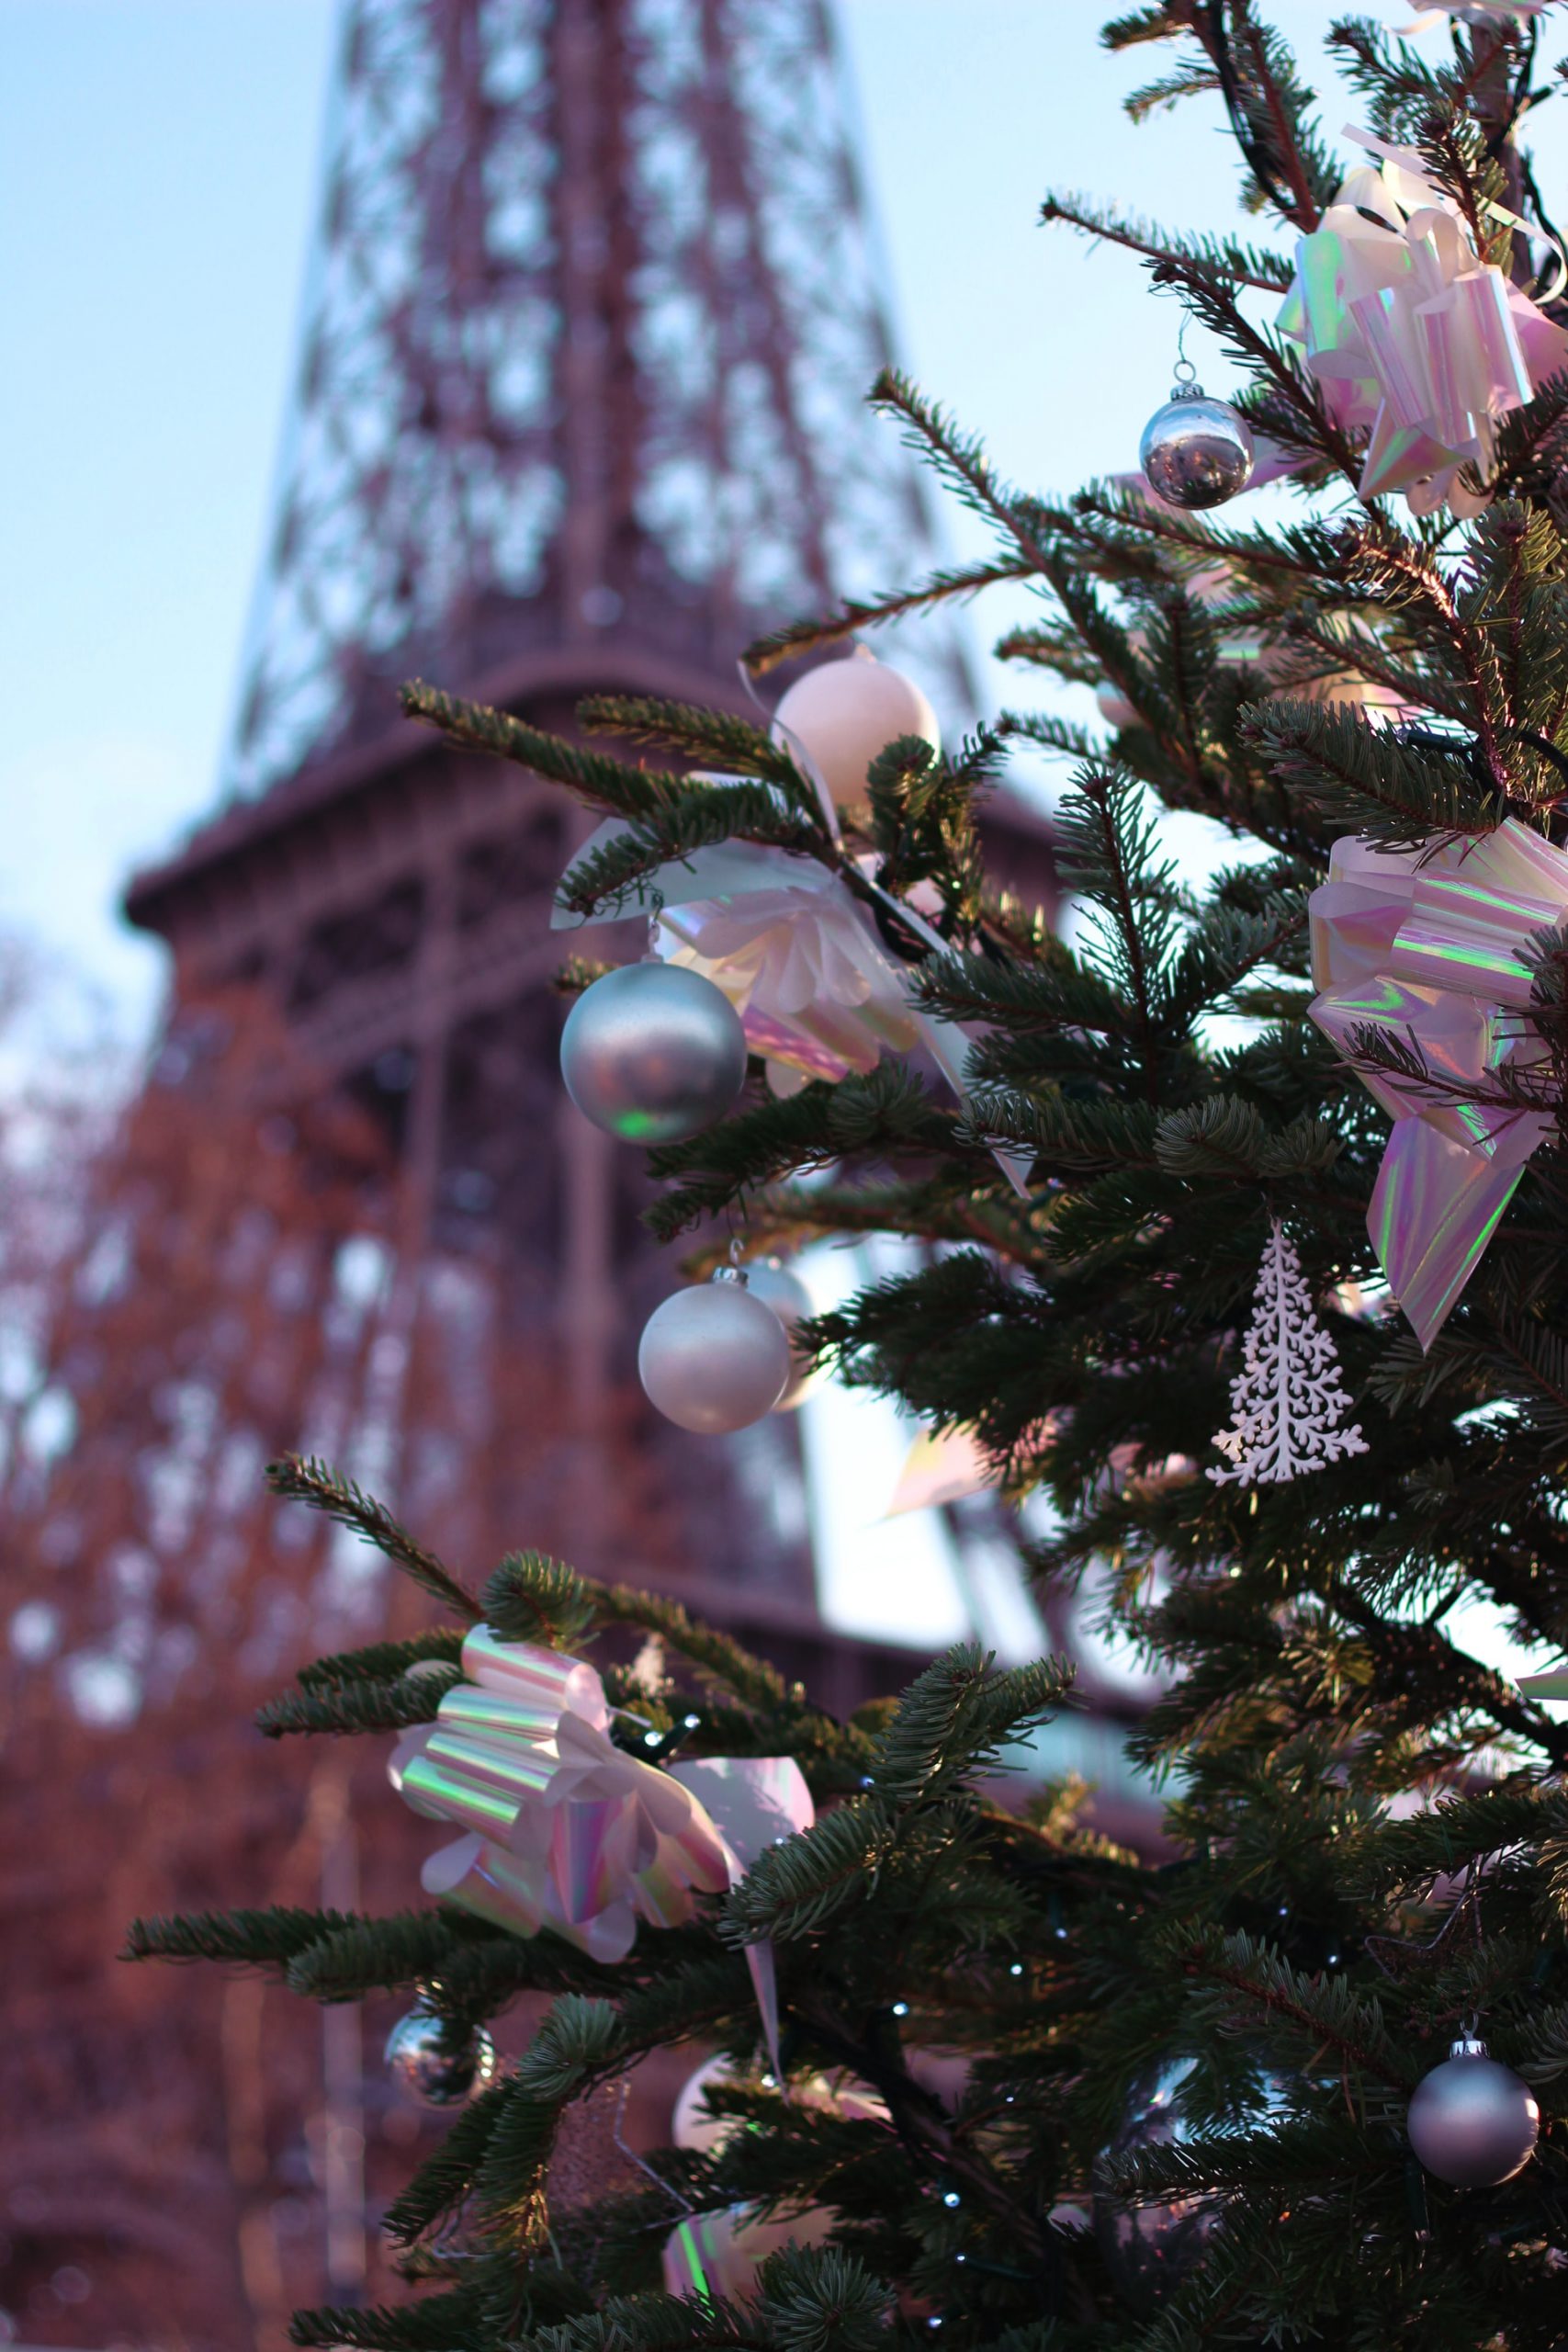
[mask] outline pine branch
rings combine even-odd
[[[631,818],[656,817],[682,797],[684,779],[672,774],[630,768],[602,754],[586,752],[508,713],[471,703],[416,680],[404,684],[400,697],[405,715],[435,727],[458,747],[490,752],[564,786],[591,806]]]
[[[286,1692],[263,1704],[255,1715],[256,1727],[265,1737],[276,1738],[294,1734],[335,1735],[399,1731],[435,1718],[442,1697],[462,1679],[457,1667],[432,1667],[414,1676],[382,1681],[357,1679],[333,1685],[313,1684],[296,1691]]]
[[[475,2341],[482,2317],[482,2301],[477,2289],[465,2285],[408,2307],[328,2307],[296,2311],[289,2324],[288,2339],[293,2345],[328,2351],[334,2346],[354,2347],[354,2352],[452,2352]]]
[[[964,505],[999,531],[1004,540],[1013,545],[1027,570],[1045,570],[1046,556],[1022,520],[1017,500],[1000,484],[977,440],[963,435],[940,408],[924,398],[911,382],[894,369],[883,369],[869,396],[871,403],[903,420],[908,444],[934,465]]]
[[[463,1635],[460,1631],[435,1627],[404,1640],[378,1642],[353,1651],[329,1655],[299,1668],[297,1679],[308,1689],[361,1682],[392,1681],[413,1667],[428,1664],[459,1665]]]
[[[1029,1668],[998,1675],[992,1659],[972,1643],[954,1646],[926,1668],[904,1693],[890,1722],[874,1744],[870,1776],[879,1802],[896,1808],[943,1801],[972,1785],[976,1776],[997,1771],[1003,1750],[1048,1720],[1070,1686],[1073,1669],[1062,1660],[1044,1661]]]
[[[644,1213],[644,1221],[657,1239],[668,1242],[682,1231],[718,1214],[743,1195],[786,1174],[832,1166],[850,1155],[951,1153],[954,1148],[954,1123],[901,1062],[888,1058],[864,1078],[849,1077],[831,1086],[813,1083],[790,1099],[763,1101],[685,1142],[660,1148],[649,1156],[654,1177],[676,1180],[673,1187]]]
[[[779,1671],[728,1635],[694,1621],[678,1601],[623,1585],[607,1586],[584,1578],[599,1623],[629,1623],[658,1634],[668,1645],[735,1692],[745,1704],[776,1718],[788,1713],[796,1703]]]
[[[756,776],[776,785],[809,816],[816,814],[816,795],[787,754],[759,725],[726,712],[643,696],[600,695],[587,697],[578,705],[578,719],[592,732],[620,736],[683,756],[725,774]]]
[[[169,1918],[134,1919],[128,1929],[122,1959],[197,1960],[283,1967],[323,1937],[369,1924],[351,1915],[276,1906],[267,1909],[202,1913]]]
[[[440,2147],[423,2160],[413,2177],[388,2209],[383,2222],[388,2234],[395,2244],[410,2245],[431,2230],[439,2220],[461,2207],[470,2196],[513,2086],[502,2079],[478,2095],[456,2119]]]
[[[535,1643],[552,1649],[571,1651],[586,1637],[596,1619],[594,1588],[568,1566],[531,1552],[508,1554],[487,1581],[480,1600],[484,1621],[504,1640]]]
[[[1272,1951],[1246,1935],[1212,1936],[1188,1948],[1185,1962],[1189,1974],[1208,1984],[1224,1987],[1241,1998],[1242,2013],[1276,2019],[1299,2035],[1304,2056],[1327,2045],[1372,2079],[1406,2095],[1414,2084],[1416,2070],[1396,2052],[1387,2035],[1379,2002],[1359,1996],[1346,1975],[1306,1977]]]
[[[1170,237],[1137,216],[1130,219],[1073,193],[1053,193],[1043,200],[1039,217],[1043,225],[1065,224],[1095,241],[1113,244],[1148,260],[1194,266],[1251,289],[1283,295],[1292,280],[1292,260],[1264,247],[1247,246],[1229,239]]]
[[[750,643],[742,658],[749,672],[759,677],[788,660],[841,643],[863,631],[951,603],[966,601],[991,585],[1032,577],[1035,568],[1026,555],[938,571],[912,588],[863,600],[845,599],[834,613],[819,620],[805,619],[790,623]]]
[[[897,1835],[895,1818],[886,1804],[876,1798],[856,1798],[820,1817],[810,1829],[766,1849],[726,1900],[719,1931],[739,1945],[770,1939],[784,1943],[816,1932],[852,1903],[863,1903],[875,1893],[877,1870],[892,1850]]]
[[[412,1578],[421,1588],[471,1623],[480,1616],[479,1603],[435,1556],[416,1544],[380,1504],[315,1459],[288,1455],[268,1465],[266,1476],[269,1489],[281,1499],[299,1501],[355,1532]]]
[[[361,1999],[370,1992],[414,1986],[423,1980],[441,1979],[444,2003],[455,2007],[447,1975],[477,1944],[482,1955],[487,1947],[502,1941],[497,1930],[460,1914],[427,1911],[324,1924],[317,1937],[289,1955],[286,1978],[292,1992],[325,2004]]]
[[[1282,699],[1251,707],[1243,731],[1283,783],[1325,811],[1337,831],[1354,831],[1390,847],[1416,847],[1438,837],[1492,830],[1507,811],[1501,794],[1479,787],[1469,768],[1458,761],[1423,756],[1341,707]]]

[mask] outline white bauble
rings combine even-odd
[[[747,1270],[750,1292],[772,1309],[781,1322],[791,1345],[792,1365],[790,1378],[773,1410],[784,1411],[795,1409],[818,1384],[818,1375],[795,1351],[795,1324],[816,1312],[808,1287],[792,1269],[776,1256],[751,1261]]]
[[[761,1420],[777,1404],[790,1379],[793,1363],[784,1326],[771,1308],[750,1294],[743,1276],[723,1268],[712,1282],[676,1293],[653,1313],[644,1329],[638,1350],[638,1374],[649,1398],[664,1416],[692,1432],[707,1435],[730,1433]]]
[[[742,2119],[712,2115],[706,2106],[708,2089],[748,2081],[745,2070],[739,2072],[728,2056],[721,2052],[710,2056],[686,2081],[676,2097],[671,2128],[673,2146],[704,2153],[718,2147],[747,2127]],[[877,2094],[856,2086],[852,2080],[816,2074],[792,2081],[788,2095],[795,2107],[851,2120],[887,2120],[886,2105]],[[773,2088],[772,2076],[764,2076],[764,2085]]]
[[[732,2117],[716,2117],[708,2111],[705,2101],[709,2088],[732,2083],[738,2079],[732,2063],[722,2052],[710,2057],[688,2078],[676,2097],[670,2134],[674,2147],[704,2153],[719,2146],[744,2126]]]
[[[932,707],[918,684],[862,648],[850,657],[825,662],[795,682],[782,697],[774,715],[773,736],[798,760],[800,750],[814,763],[836,805],[842,807],[865,801],[868,768],[876,756],[899,737],[917,736],[940,752],[940,728]]]

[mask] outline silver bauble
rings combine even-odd
[[[494,2043],[483,2027],[473,2028],[463,2043],[455,2050],[446,2035],[443,2020],[434,2011],[418,2006],[402,2018],[389,2033],[385,2051],[385,2061],[396,2085],[427,2108],[443,2108],[459,2104],[492,2081],[498,2060]]]
[[[808,1359],[801,1359],[795,1347],[795,1326],[800,1319],[811,1317],[816,1310],[807,1286],[790,1267],[775,1256],[751,1261],[747,1270],[750,1295],[761,1300],[778,1317],[791,1346],[791,1374],[773,1409],[782,1412],[795,1409],[817,1384]]]
[[[1512,2177],[1523,2168],[1535,2148],[1540,2130],[1540,2109],[1533,2093],[1519,2075],[1489,2057],[1483,2041],[1466,2036],[1454,2041],[1449,2058],[1424,2076],[1412,2097],[1406,2120],[1409,2140],[1421,2164],[1438,2178],[1460,2188],[1493,2187]]]
[[[561,1036],[561,1070],[572,1101],[596,1126],[624,1140],[650,1145],[683,1140],[715,1123],[732,1108],[745,1080],[748,1051],[741,1021],[723,991],[707,978],[681,966],[649,961],[610,971],[592,983],[574,1003]]]
[[[1145,477],[1157,497],[1186,510],[1202,510],[1225,503],[1245,488],[1254,469],[1254,443],[1246,421],[1228,403],[1205,397],[1197,386],[1179,390],[1151,418],[1141,439],[1140,460]]]
[[[725,1268],[710,1282],[674,1294],[653,1313],[644,1329],[638,1350],[638,1374],[649,1398],[664,1416],[692,1432],[707,1435],[730,1433],[761,1419],[778,1402],[791,1376],[792,1362],[784,1327],[772,1309],[751,1295],[741,1274]]]
[[[852,805],[865,800],[869,764],[893,741],[908,735],[923,739],[935,752],[940,750],[940,727],[933,708],[920,687],[891,665],[881,662],[863,646],[848,658],[826,661],[799,678],[782,696],[774,715],[773,736],[802,764],[802,755],[814,764],[837,806]]]

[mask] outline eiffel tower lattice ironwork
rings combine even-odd
[[[397,717],[396,683],[412,671],[554,725],[595,689],[739,705],[735,657],[755,630],[921,569],[927,532],[906,459],[861,403],[886,345],[828,21],[818,0],[344,0],[319,231],[270,548],[250,632],[224,805],[127,894],[130,913],[174,951],[172,1034],[130,1134],[147,1278],[67,1286],[62,1374],[80,1380],[84,1439],[12,1517],[7,1554],[70,1618],[58,1646],[98,1694],[95,1717],[45,1664],[29,1676],[0,1892],[28,1926],[6,1962],[12,2032],[0,2078],[8,2111],[60,2118],[0,2166],[6,2306],[29,2312],[64,2260],[94,2278],[94,2341],[272,2346],[289,2306],[387,2291],[368,2211],[406,2165],[413,2123],[363,2057],[358,2009],[313,2010],[260,1981],[152,1981],[109,1962],[130,1910],[301,1902],[390,1910],[412,1899],[426,1838],[389,1796],[374,1741],[267,1758],[246,1737],[247,1710],[317,1647],[413,1629],[396,1595],[266,1512],[254,1476],[268,1452],[367,1429],[393,1466],[390,1500],[472,1575],[507,1541],[555,1544],[588,1570],[670,1584],[841,1711],[905,1679],[908,1659],[828,1636],[815,1613],[799,1452],[780,1419],[709,1448],[624,1411],[636,1331],[673,1273],[639,1238],[637,1159],[585,1125],[559,1086],[550,898],[584,827],[559,794],[510,766],[463,755]],[[328,1083],[311,1116],[356,1097],[396,1144],[416,1211],[420,1289],[350,1295],[342,1237],[362,1245],[359,1201],[312,1192],[307,1155],[207,1115],[199,1011],[211,985],[237,979]],[[1013,876],[1048,897],[1049,843],[1021,818],[1004,820]],[[511,1354],[485,1322],[492,1278],[506,1286]],[[624,959],[636,944],[610,930],[575,944]]]
[[[273,537],[247,648],[231,783],[253,793],[384,714],[387,662],[472,675],[529,653],[594,670],[621,669],[631,650],[727,675],[750,625],[826,605],[833,590],[907,576],[928,535],[913,475],[893,438],[860,411],[888,342],[829,18],[818,0],[352,0],[335,93],[325,201]]]
[[[317,243],[272,537],[249,636],[226,804],[175,854],[132,882],[130,914],[173,944],[178,979],[242,973],[265,984],[319,1069],[373,1105],[393,1133],[437,1247],[503,1244],[521,1319],[558,1344],[580,1430],[581,1566],[597,1567],[593,1502],[614,1473],[604,1408],[671,1270],[637,1241],[638,1169],[571,1111],[558,1082],[548,899],[583,829],[558,795],[512,768],[457,753],[397,717],[395,684],[412,672],[558,725],[586,691],[642,692],[744,707],[736,657],[757,629],[919,571],[931,548],[911,460],[863,401],[888,345],[829,20],[820,0],[346,0]],[[716,1453],[660,1426],[645,1432],[682,1496],[685,1553],[734,1620],[739,1585],[809,1623],[811,1578],[797,1445],[773,1423]],[[922,675],[952,709],[964,693],[956,639],[936,628],[922,648]],[[582,944],[623,957],[636,946],[610,932]]]

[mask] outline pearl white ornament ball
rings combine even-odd
[[[1419,2162],[1436,2177],[1460,2188],[1494,2187],[1514,2177],[1530,2158],[1540,2132],[1540,2109],[1530,2087],[1514,2071],[1489,2058],[1484,2042],[1468,2036],[1454,2041],[1449,2058],[1424,2076],[1412,2097],[1407,2117],[1408,2136]]]
[[[837,806],[863,802],[867,794],[867,771],[876,756],[899,737],[916,736],[940,751],[940,728],[934,710],[922,690],[903,673],[862,649],[849,658],[825,662],[796,681],[782,697],[774,715],[773,737],[794,754],[798,744],[815,763]]]
[[[744,2126],[734,2118],[714,2116],[705,2106],[708,2088],[729,2085],[736,2080],[735,2069],[722,2052],[706,2060],[686,2081],[676,2098],[670,2132],[673,2146],[704,2153],[718,2148]]]
[[[701,2153],[717,2149],[748,2128],[740,2118],[714,2116],[706,2106],[708,2090],[747,2081],[722,2052],[710,2057],[688,2078],[675,2098],[670,2134],[674,2146]],[[842,2076],[834,2079],[819,2073],[791,2080],[787,2095],[795,2108],[839,2118],[886,2121],[888,2111],[883,2098]],[[772,2076],[763,2076],[764,2087],[775,2087]]]
[[[1251,432],[1241,415],[1226,402],[1207,398],[1196,388],[1171,399],[1155,413],[1145,429],[1140,447],[1140,462],[1149,484],[1158,497],[1186,510],[1204,510],[1226,502],[1246,487],[1254,469],[1254,446]]]
[[[816,1311],[807,1286],[789,1266],[774,1256],[751,1261],[747,1270],[750,1294],[763,1302],[778,1317],[791,1344],[791,1374],[785,1387],[773,1410],[794,1410],[817,1384],[817,1374],[795,1355],[795,1325]]]
[[[415,2007],[394,2026],[385,2047],[385,2061],[396,2085],[427,2108],[442,2108],[460,2104],[492,2081],[498,2056],[491,2038],[482,2027],[473,2028],[465,2043],[454,2050],[446,2037],[441,2017],[426,2007]]]
[[[683,967],[649,961],[605,973],[577,999],[563,1030],[560,1051],[563,1079],[573,1102],[596,1126],[621,1139],[649,1145],[674,1142],[696,1134],[726,1115],[745,1082],[748,1049],[741,1020],[729,1001],[712,981]]]
[[[780,1400],[793,1372],[789,1345],[782,1321],[733,1269],[724,1269],[711,1282],[678,1292],[658,1307],[644,1329],[638,1351],[638,1372],[644,1390],[660,1412],[683,1429],[703,1435],[728,1434],[762,1419]]]

